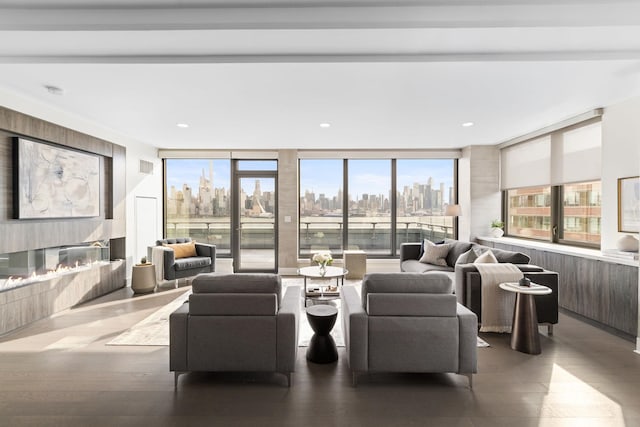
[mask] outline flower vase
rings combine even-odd
[[[504,235],[504,231],[500,228],[494,227],[495,228],[491,228],[491,231],[492,237],[497,238],[501,237]]]
[[[326,263],[320,263],[319,266],[319,271],[321,276],[324,276],[326,273]]]

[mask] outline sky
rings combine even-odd
[[[434,188],[438,189],[441,182],[445,184],[445,192],[453,185],[453,159],[397,159],[397,187],[400,192],[405,185],[412,187],[414,183],[426,184],[429,177],[433,177]],[[391,185],[391,161],[387,159],[378,160],[349,160],[349,189],[352,194],[381,194],[388,195]],[[337,194],[338,189],[342,187],[342,160],[306,160],[301,160],[301,172],[300,185],[302,193],[306,189],[315,192],[316,197],[323,192],[328,198]]]
[[[173,185],[179,191],[186,182],[196,192],[202,170],[209,179],[209,165],[213,162],[214,188],[230,188],[230,159],[167,159],[167,183],[169,188]],[[453,186],[453,159],[397,159],[397,187],[400,192],[405,185],[411,187],[414,183],[425,184],[432,176],[434,188],[439,189],[440,183],[445,183],[445,198],[448,194],[448,189]],[[388,195],[391,184],[391,161],[387,159],[378,159],[374,160],[349,160],[349,188],[352,195],[371,194],[381,194]],[[342,177],[343,161],[339,159],[303,159],[301,163],[301,173],[300,184],[302,194],[306,190],[315,192],[317,198],[322,192],[328,197],[334,197],[342,186]],[[258,165],[266,163],[243,161],[244,169],[256,170]],[[254,180],[245,180],[247,184],[244,189],[249,194],[253,192]],[[273,191],[265,183],[261,185],[263,191]],[[265,164],[274,165],[273,161]]]

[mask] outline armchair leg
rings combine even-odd
[[[465,374],[465,376],[467,376],[469,384],[469,388],[472,389],[473,389],[473,374]]]
[[[289,372],[285,373],[285,374],[287,381],[287,387],[290,387],[291,385],[291,372]]]
[[[357,372],[353,371],[352,374],[352,383],[353,387],[356,387],[357,385],[357,379],[358,375]]]
[[[180,371],[175,371],[174,374],[174,391],[177,392],[178,380],[179,375],[180,375],[186,372]]]
[[[551,323],[547,325],[548,335],[549,336],[553,336],[553,323],[552,325]]]

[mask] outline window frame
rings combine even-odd
[[[352,158],[340,157],[326,157],[321,159],[330,160],[343,160],[342,190],[343,194],[342,207],[342,246],[340,252],[334,254],[334,258],[342,258],[342,252],[348,248],[349,235],[349,212],[348,208],[349,196],[349,160],[386,160],[390,162],[390,195],[389,200],[390,232],[389,253],[368,253],[368,258],[381,259],[398,259],[400,251],[397,241],[397,180],[397,161],[408,159],[404,157],[391,157],[383,158],[373,156],[369,158],[365,156]],[[451,169],[451,175],[452,199],[448,202],[454,204],[458,203],[458,157],[425,157],[421,160],[447,160],[452,162]],[[300,239],[302,228],[300,203],[302,196],[301,179],[302,171],[301,162],[307,158],[298,158],[298,234],[299,238],[297,251],[299,259],[308,256],[301,251]],[[452,220],[452,239],[458,239],[458,220],[456,216]]]
[[[549,187],[551,192],[550,215],[550,226],[551,226],[549,238],[537,238],[511,234],[509,227],[510,223],[509,218],[509,199],[508,192],[511,190],[517,190],[531,187],[514,188],[502,191],[502,219],[505,225],[505,236],[519,239],[552,243],[570,246],[597,249],[601,249],[601,243],[592,243],[568,239],[564,238],[565,233],[564,224],[565,215],[564,214],[564,192],[565,186],[593,182],[603,182],[600,180],[592,180],[584,182],[568,183],[560,185],[538,186],[536,187]]]

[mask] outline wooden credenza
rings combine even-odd
[[[638,268],[637,263],[620,261],[599,255],[586,256],[579,254],[571,254],[566,251],[548,249],[534,243],[517,244],[511,239],[478,238],[478,243],[491,247],[521,252],[530,256],[531,263],[559,273],[559,306],[609,328],[622,333],[621,335],[634,340],[638,335]]]

